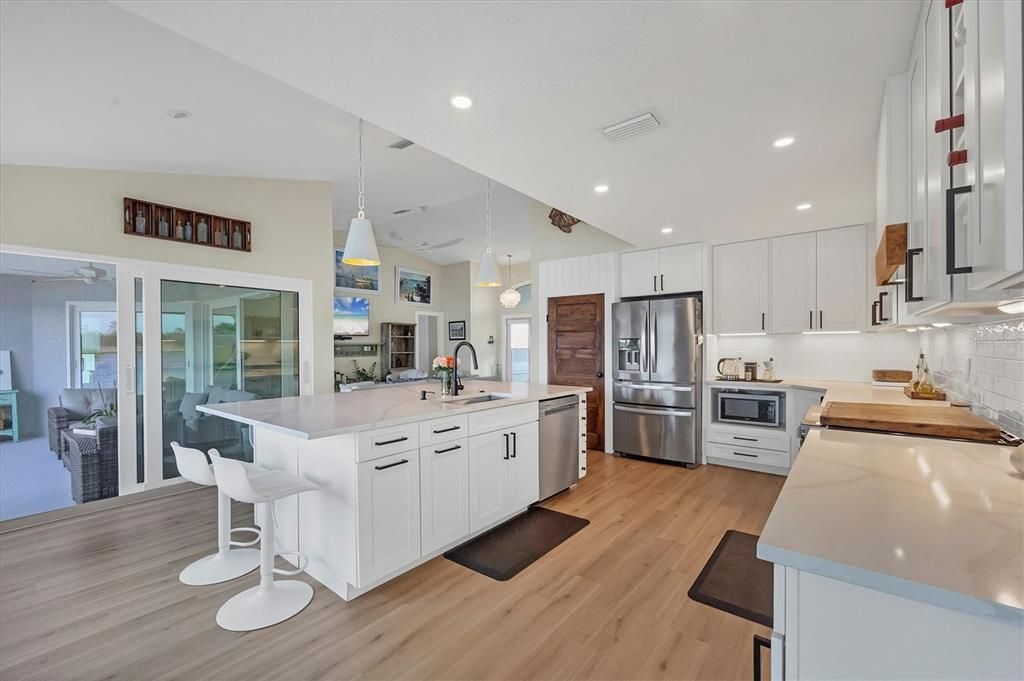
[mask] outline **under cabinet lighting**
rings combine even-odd
[[[908,328],[904,330],[909,333],[916,333],[918,329],[914,328]]]
[[[858,334],[861,332],[857,330],[846,330],[844,331],[803,331],[802,334],[805,335],[837,335],[854,334]]]
[[[919,326],[917,327],[919,331],[929,331],[930,329],[930,327],[926,326]]]
[[[997,307],[1001,312],[1008,314],[1017,314],[1024,313],[1024,299],[1019,300],[1007,301],[999,304]]]
[[[952,323],[946,322],[935,322],[931,325],[936,328],[944,328],[952,325]]]
[[[767,335],[766,332],[743,332],[739,333],[721,333],[717,335],[727,337],[756,336],[763,336]]]

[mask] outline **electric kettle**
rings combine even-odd
[[[744,371],[744,366],[742,358],[736,357],[734,358],[720,358],[717,364],[717,370],[720,375],[727,378],[738,378],[742,376]]]

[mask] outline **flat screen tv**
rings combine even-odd
[[[360,297],[334,296],[333,332],[335,336],[369,336],[369,299]]]

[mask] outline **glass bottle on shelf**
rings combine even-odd
[[[184,226],[183,233],[183,239],[186,241],[192,241],[193,237],[193,227],[190,220],[187,219]]]
[[[209,243],[209,225],[206,223],[205,218],[201,218],[197,226],[197,240],[202,243]]]
[[[921,382],[923,369],[924,359],[923,351],[921,350],[913,377],[908,385],[911,391],[917,391]]]
[[[174,231],[174,238],[177,240],[183,240],[184,236],[184,227],[180,218],[176,223]]]
[[[936,392],[936,388],[933,381],[926,359],[922,352],[921,359],[922,364],[921,377],[917,390],[917,391],[924,394],[931,394]]]
[[[236,249],[242,249],[243,245],[243,238],[242,233],[239,226],[235,224],[234,231],[232,237],[232,247]]]
[[[137,212],[135,219],[135,232],[139,234],[146,234],[146,220],[144,216],[141,207]]]

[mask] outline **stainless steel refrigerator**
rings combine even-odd
[[[612,327],[614,360],[613,393],[613,448],[619,453],[675,462],[693,466],[697,460],[701,445],[702,348],[702,303],[699,297],[688,296],[619,302],[612,305]]]

